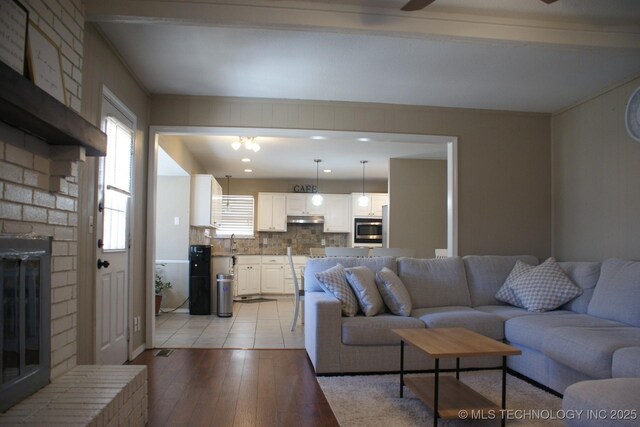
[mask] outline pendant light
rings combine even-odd
[[[361,207],[367,207],[369,204],[369,198],[366,196],[365,191],[365,166],[368,161],[366,160],[361,160],[360,162],[362,165],[362,194],[358,199],[358,205]]]
[[[323,201],[323,198],[321,194],[319,194],[319,163],[323,160],[319,159],[313,159],[316,164],[316,189],[317,193],[312,196],[312,203],[314,206],[318,206],[322,205]]]

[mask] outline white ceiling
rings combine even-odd
[[[438,0],[422,11],[407,13],[399,10],[406,0],[109,0],[85,0],[86,19],[96,24],[149,93],[366,102],[555,113],[640,74],[640,0],[559,0],[549,6],[538,0]],[[279,162],[274,174],[297,176],[314,165],[311,159],[327,157],[318,153],[318,147],[337,149],[355,166],[363,156],[360,144],[345,144],[343,139],[324,140],[322,145],[309,144],[309,140],[286,140],[292,136],[283,131],[278,136],[280,143],[253,132],[265,142],[253,165],[256,177],[286,151],[289,162]],[[184,139],[188,147],[201,159],[237,177],[238,172],[215,141],[226,140],[220,134],[212,138],[196,137]],[[372,157],[430,155],[411,151],[412,144],[367,144]],[[347,169],[346,164],[336,163],[335,170]],[[205,149],[204,140],[214,141]],[[387,148],[385,155],[376,152]],[[267,159],[259,165],[258,158]]]
[[[163,143],[183,144],[208,172],[218,177],[231,175],[235,178],[269,179],[308,179],[316,176],[316,166],[314,159],[323,160],[319,165],[320,179],[343,180],[362,179],[362,167],[361,160],[367,160],[365,176],[369,179],[387,179],[389,158],[420,159],[434,159],[443,160],[447,158],[446,143],[453,138],[436,136],[315,131],[305,130],[245,129],[237,128],[215,128],[217,129],[199,130],[199,134],[170,134],[161,136]],[[238,140],[238,135],[248,136],[261,135],[254,140],[262,146],[259,152],[248,151],[243,147],[236,151],[231,147],[231,143]],[[249,158],[251,163],[242,162],[242,158]],[[252,169],[251,174],[243,171],[247,168]],[[323,169],[330,169],[331,173],[324,173]]]

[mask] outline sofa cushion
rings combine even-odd
[[[470,306],[470,299],[463,262],[460,257],[451,257],[443,259],[424,259],[398,258],[398,275],[406,287],[412,301],[413,308],[421,308],[451,306]]]
[[[399,344],[400,340],[399,336],[392,332],[391,329],[414,328],[424,328],[425,324],[417,318],[397,316],[390,314],[383,314],[373,317],[358,316],[346,318],[342,318],[342,342],[347,345],[394,345]]]
[[[412,309],[412,302],[410,296],[403,283],[395,273],[389,269],[383,268],[382,270],[376,273],[375,280],[377,287],[384,302],[391,312],[396,315],[403,316],[409,316]]]
[[[412,317],[420,318],[429,328],[462,327],[501,341],[504,337],[504,322],[502,318],[498,316],[463,306],[450,306],[446,307],[438,307],[418,309],[412,311]]]
[[[587,309],[600,274],[601,262],[559,262],[558,264],[572,281],[583,290],[582,294],[562,306],[561,308],[579,313],[587,313]]]
[[[576,415],[575,417],[566,417],[563,424],[567,427],[637,427],[640,408],[640,378],[616,378],[610,379],[582,381],[571,385],[565,390],[562,405],[563,410]]]
[[[612,377],[640,377],[640,346],[628,347],[619,349],[614,352],[612,362]]]
[[[327,257],[325,258],[311,258],[306,261],[304,276],[304,287],[306,292],[313,292],[322,291],[323,289],[315,276],[315,273],[324,271],[340,263],[344,267],[364,266],[368,267],[375,273],[386,267],[397,273],[396,264],[396,258],[392,257],[370,257],[366,258],[356,257]]]
[[[471,302],[471,306],[490,305],[501,304],[494,296],[503,284],[518,260],[530,265],[538,265],[538,259],[534,256],[529,255],[509,256],[488,255],[482,256],[471,255],[463,257]]]
[[[373,316],[384,311],[384,304],[375,282],[374,273],[366,266],[347,267],[345,270],[347,280],[353,291],[358,301],[361,311],[367,316]]]
[[[522,308],[523,305],[516,295],[513,289],[513,284],[521,277],[528,273],[536,267],[536,266],[527,264],[518,259],[515,265],[502,286],[495,294],[495,299],[513,306]]]
[[[551,329],[558,327],[574,326],[597,327],[617,327],[624,326],[624,324],[595,317],[583,314],[579,314],[568,311],[563,311],[557,310],[552,312],[542,313],[532,313],[531,315],[515,317],[510,319],[505,322],[505,337],[509,343],[513,343],[520,344],[535,350],[541,351],[543,339],[547,332]]]
[[[640,327],[640,286],[640,261],[633,261],[618,259],[609,259],[602,263],[600,276],[587,310],[588,314],[629,324]]]
[[[640,329],[627,326],[620,327],[557,327],[546,331],[543,338],[542,351],[545,355],[577,371],[588,375],[594,378],[610,378],[612,374],[612,363],[613,353],[620,348],[636,345],[640,342]]]
[[[527,315],[531,315],[536,313],[529,312],[525,309],[508,305],[486,305],[482,306],[473,307],[477,310],[496,315],[500,317],[505,320],[520,316]]]
[[[347,282],[345,272],[343,266],[339,264],[324,271],[315,273],[316,277],[325,291],[335,296],[341,303],[341,308],[343,316],[354,316],[358,310],[358,302],[351,288]]]
[[[582,289],[572,282],[558,265],[554,258],[548,258],[544,263],[531,269],[529,272],[525,273],[514,280],[510,286],[516,297],[528,311],[539,312],[553,310],[574,298],[582,293]]]

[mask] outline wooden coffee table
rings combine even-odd
[[[403,397],[403,389],[405,385],[410,389],[433,411],[435,427],[439,418],[450,419],[460,418],[461,412],[471,419],[472,411],[476,413],[493,414],[502,418],[502,427],[505,423],[505,419],[502,415],[501,409],[505,409],[506,397],[506,372],[507,356],[520,355],[521,351],[508,345],[464,328],[428,328],[424,329],[396,329],[392,331],[401,337],[400,371],[400,397]],[[466,385],[459,381],[459,358],[475,356],[502,356],[502,397],[501,406],[497,405]],[[404,347],[406,342],[435,360],[435,369],[433,377],[404,377]],[[456,376],[440,376],[439,362],[441,358],[456,358]]]

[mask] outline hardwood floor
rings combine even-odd
[[[156,357],[157,350],[146,351],[130,363],[148,366],[149,426],[279,426],[339,426],[317,382],[310,362],[304,350],[269,350],[177,349],[168,357]]]

